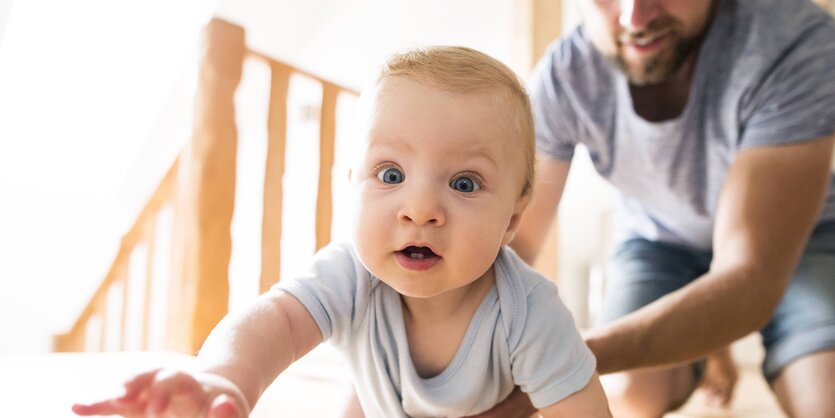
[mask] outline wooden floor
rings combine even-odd
[[[74,418],[69,406],[74,402],[97,400],[120,392],[122,382],[134,373],[161,366],[185,366],[194,359],[190,356],[168,353],[102,353],[98,354],[47,354],[27,356],[0,356],[0,398],[16,400],[4,404],[4,417],[29,418]],[[279,416],[306,418],[340,418],[352,390],[349,376],[339,357],[331,347],[323,345],[292,366],[269,388],[253,411],[252,418],[265,418]],[[667,415],[667,418],[709,418],[722,417],[755,418],[785,418],[765,382],[754,366],[743,364],[740,379],[731,409],[725,410],[708,408],[698,399],[693,399],[679,411]]]

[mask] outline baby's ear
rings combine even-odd
[[[516,204],[514,208],[514,215],[521,215],[524,211],[528,204],[530,203],[532,195],[532,191],[528,191],[518,198]]]
[[[528,192],[518,198],[514,207],[514,211],[510,219],[509,223],[502,240],[502,245],[508,245],[513,239],[519,227],[522,215],[531,198],[531,193]]]

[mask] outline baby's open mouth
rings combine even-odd
[[[440,257],[436,254],[428,247],[408,246],[399,252],[411,259],[415,259],[419,260],[428,258],[433,257]]]

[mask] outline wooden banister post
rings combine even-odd
[[[562,28],[562,17],[563,1],[545,0],[534,0],[532,18],[532,48],[533,60],[531,64],[531,69],[547,50],[548,45],[560,36]],[[557,278],[558,264],[558,223],[556,218],[552,224],[537,258],[533,266],[540,272],[553,279]]]
[[[230,231],[235,194],[237,134],[235,119],[234,95],[241,78],[245,46],[243,28],[218,19],[212,19],[205,29],[196,100],[193,139],[186,147],[178,180],[177,234],[175,246],[181,253],[176,256],[170,300],[167,348],[195,354],[211,330],[227,312],[229,295],[228,270],[231,253],[231,236]]]
[[[324,81],[320,119],[320,155],[319,168],[318,191],[316,210],[316,249],[318,250],[330,242],[332,214],[332,170],[334,162],[336,124],[336,109],[339,87]]]
[[[144,285],[142,290],[141,309],[141,327],[139,339],[139,345],[141,350],[149,350],[149,346],[151,325],[152,294],[154,283],[154,272],[157,243],[157,224],[160,213],[156,213],[153,218],[146,220],[143,225],[146,245],[145,269]]]
[[[564,1],[546,0],[533,0],[532,27],[532,68],[546,51],[548,46],[561,35]]]
[[[259,288],[261,293],[265,292],[279,279],[281,255],[280,249],[282,229],[283,189],[282,181],[285,169],[285,155],[287,131],[287,99],[291,69],[278,63],[271,63],[271,79],[267,129],[268,135],[268,142],[264,183],[262,223],[261,271]]]
[[[555,40],[561,34],[562,26],[563,6],[564,0],[514,0],[516,17],[521,29],[514,32],[516,36],[514,42],[520,55],[521,62],[518,70],[530,71],[546,50],[549,44]],[[551,278],[556,278],[558,267],[558,245],[557,222],[554,221],[539,252],[539,255],[533,266],[540,272]],[[523,78],[527,78],[529,74],[520,74]]]

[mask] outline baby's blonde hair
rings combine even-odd
[[[529,97],[521,81],[512,70],[499,61],[485,54],[467,47],[451,46],[435,46],[407,50],[396,54],[388,59],[381,70],[377,83],[390,76],[404,76],[418,82],[433,86],[452,93],[468,93],[498,90],[501,98],[508,104],[508,111],[513,113],[519,144],[523,148],[526,170],[522,192],[523,196],[531,191],[534,177],[535,144],[533,119]]]

